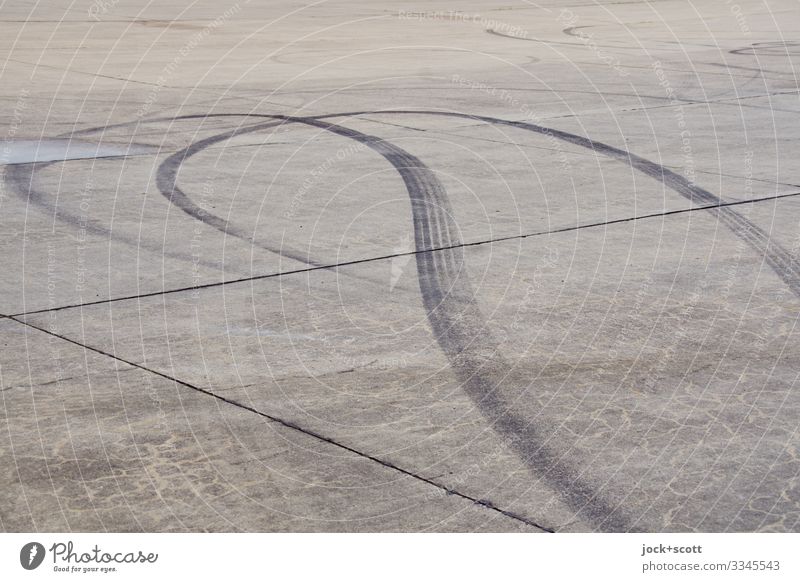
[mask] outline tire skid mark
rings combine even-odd
[[[577,512],[590,513],[588,520],[601,528],[620,531],[627,529],[621,514],[596,498],[597,494],[570,471],[565,470],[556,454],[535,444],[543,442],[543,435],[528,422],[510,412],[510,407],[491,378],[505,378],[510,367],[499,353],[496,341],[492,338],[474,299],[474,293],[464,271],[462,248],[453,248],[445,251],[437,262],[436,252],[416,254],[419,283],[424,303],[436,339],[468,394],[496,431],[509,439],[515,452],[524,459],[535,474],[548,471],[544,476],[548,483],[565,496],[568,505]],[[713,206],[721,204],[722,200],[710,192],[691,183],[684,177],[660,165],[621,149],[574,134],[529,123],[453,112],[409,110],[380,110],[343,113],[302,118],[276,117],[317,126],[353,139],[361,139],[397,167],[407,186],[411,198],[417,251],[424,251],[436,246],[434,240],[442,246],[458,245],[458,239],[449,232],[456,228],[447,200],[435,187],[424,197],[433,202],[435,222],[431,224],[427,214],[427,205],[416,193],[431,186],[402,164],[423,167],[418,159],[405,157],[383,141],[322,121],[328,118],[354,117],[367,114],[432,115],[454,117],[513,127],[556,138],[610,157],[662,183],[694,203]],[[769,239],[769,235],[750,221],[728,207],[709,208],[724,225],[758,252],[794,293],[800,296],[800,270],[791,254]]]
[[[588,138],[567,132],[538,125],[528,122],[506,120],[492,117],[451,112],[435,111],[400,111],[370,111],[369,114],[423,114],[455,117],[483,121],[487,123],[513,127],[556,138],[574,145],[589,149],[625,164],[638,171],[660,182],[693,203],[700,205],[711,206],[708,210],[735,235],[748,243],[753,250],[766,261],[776,274],[790,289],[796,296],[800,297],[800,264],[793,254],[771,239],[768,233],[729,206],[720,206],[725,202],[713,193],[692,183],[683,176],[661,165],[622,149]]]
[[[524,461],[531,470],[562,496],[562,500],[581,517],[598,529],[627,532],[629,520],[620,509],[605,502],[596,491],[555,452],[547,447],[547,433],[513,412],[513,404],[501,393],[500,385],[512,367],[503,356],[481,313],[464,265],[464,252],[445,190],[432,171],[416,157],[385,140],[324,121],[329,118],[343,118],[369,114],[402,115],[434,115],[454,117],[513,127],[552,137],[603,154],[661,182],[693,203],[712,206],[709,210],[716,218],[755,250],[795,294],[800,296],[800,269],[793,255],[771,240],[768,233],[729,207],[717,206],[723,203],[720,198],[663,166],[621,149],[581,136],[531,123],[454,112],[410,110],[377,110],[303,117],[252,114],[284,123],[300,123],[321,128],[332,133],[359,141],[381,155],[395,167],[405,183],[411,202],[419,286],[430,324],[437,341],[466,392],[489,423]],[[255,132],[276,122],[245,128]],[[215,117],[213,115],[193,115],[171,119]],[[437,247],[448,247],[439,253],[424,252]],[[232,117],[248,117],[248,114],[219,114]],[[224,221],[217,226],[232,227]],[[180,193],[175,200],[181,202]]]
[[[511,445],[534,472],[548,471],[544,476],[549,485],[561,493],[570,508],[587,518],[589,522],[611,531],[628,531],[627,520],[617,508],[613,509],[598,498],[596,492],[567,468],[553,452],[543,446],[534,449],[536,444],[546,442],[541,431],[511,411],[507,401],[499,392],[499,386],[492,379],[503,379],[511,368],[499,352],[498,344],[492,337],[479,310],[463,264],[463,247],[443,250],[447,266],[439,269],[429,253],[416,254],[420,287],[434,334],[469,396],[497,432],[511,441]],[[771,239],[768,233],[728,206],[720,206],[724,201],[712,193],[692,183],[683,176],[656,163],[621,149],[574,134],[526,122],[510,121],[496,118],[446,112],[393,111],[385,113],[447,115],[514,127],[549,136],[589,149],[626,164],[638,171],[661,182],[693,203],[712,206],[708,209],[723,224],[761,256],[796,296],[800,297],[800,267],[792,254]],[[453,216],[445,196],[436,208],[446,210],[440,216],[449,231]],[[430,224],[421,221],[415,216],[415,230],[430,228]],[[458,244],[457,239],[447,238],[449,244]]]
[[[11,189],[21,200],[29,202],[35,208],[58,221],[101,237],[117,241],[135,248],[143,248],[155,253],[185,262],[202,265],[208,268],[216,270],[220,269],[220,264],[201,258],[195,259],[187,254],[179,251],[174,251],[164,244],[159,244],[145,239],[128,236],[97,223],[93,219],[76,215],[59,208],[56,204],[49,201],[46,194],[35,187],[35,174],[46,167],[62,162],[56,160],[45,162],[36,162],[10,165],[6,167],[6,174]]]
[[[800,42],[796,41],[768,41],[764,42],[757,42],[748,46],[727,51],[731,54],[738,55],[749,55],[767,57],[771,56],[782,57],[789,57],[800,54]]]
[[[282,125],[282,121],[272,121],[242,128],[238,128],[200,140],[169,156],[158,168],[156,179],[158,189],[169,201],[191,217],[223,233],[240,239],[252,245],[282,257],[286,257],[311,266],[320,267],[323,263],[311,258],[310,255],[283,245],[277,247],[258,240],[254,236],[223,218],[210,213],[193,202],[177,184],[180,168],[186,160],[214,144],[228,140],[234,137]]]
[[[157,172],[157,187],[165,197],[188,215],[225,234],[233,236],[279,256],[289,258],[316,268],[336,270],[336,267],[312,258],[309,252],[303,252],[282,244],[278,247],[257,241],[253,236],[222,217],[212,214],[194,203],[177,184],[180,168],[187,159],[214,144],[228,140],[234,137],[292,123],[303,123],[307,125],[316,125],[310,121],[317,118],[301,118],[308,121],[304,122],[286,116],[263,114],[229,114],[189,115],[166,119],[170,121],[197,119],[239,117],[250,117],[271,120],[265,122],[235,129],[200,140],[171,155],[162,163]],[[384,280],[376,281],[374,277],[362,275],[356,272],[348,271],[346,276],[373,284],[384,284]]]
[[[135,248],[143,248],[159,254],[194,264],[199,264],[212,269],[220,269],[220,264],[186,254],[144,239],[125,236],[93,221],[62,210],[48,200],[46,194],[34,188],[34,179],[37,172],[51,165],[62,163],[61,159],[51,161],[11,165],[7,166],[6,174],[13,189],[20,198],[28,201],[41,211],[68,225],[84,228],[90,233],[123,243]],[[301,253],[285,247],[283,252],[256,243],[248,236],[219,217],[213,216],[194,204],[181,190],[176,195],[176,205],[192,216],[224,232],[226,227],[230,230],[229,234],[248,241],[273,253],[297,260],[311,266],[318,267],[320,263],[303,257]],[[171,122],[183,120],[198,120],[220,117],[251,117],[243,114],[195,114],[176,117],[166,117],[117,123],[74,131],[61,137],[85,136],[108,130],[161,122]],[[236,135],[280,125],[280,122],[273,121],[237,129],[227,133]],[[160,187],[163,180],[169,180],[169,167],[162,178],[160,166],[157,176],[158,189],[169,199],[173,195]],[[271,116],[256,115],[254,117],[275,119]],[[186,158],[198,152],[199,150],[186,154]],[[180,152],[186,152],[193,146],[189,146]],[[185,204],[185,209],[178,202]],[[207,218],[209,222],[200,217]]]
[[[776,79],[764,76],[765,73],[787,76],[793,74],[788,71],[778,71],[771,69],[767,69],[760,67],[750,67],[738,65],[733,65],[729,63],[722,63],[710,62],[708,63],[700,63],[703,64],[728,69],[737,69],[756,73],[754,77],[749,78],[749,80],[756,78],[767,80],[783,80],[781,79]]]
[[[55,204],[48,202],[46,194],[34,188],[35,176],[37,172],[51,165],[62,163],[67,160],[54,160],[50,161],[8,165],[6,171],[12,190],[23,200],[27,201],[45,214],[52,216],[59,221],[74,227],[85,228],[87,232],[125,244],[134,248],[143,248],[159,254],[185,262],[202,265],[215,270],[222,268],[220,264],[190,255],[144,239],[125,236],[93,221],[93,219],[80,217],[60,209]],[[179,120],[192,120],[213,117],[241,117],[241,114],[218,114],[211,116],[203,114],[196,114],[177,117],[164,117],[111,124],[78,130],[57,137],[70,138],[90,135],[108,130],[129,127],[138,127],[145,123],[171,122]]]
[[[556,452],[546,446],[547,433],[515,413],[513,404],[505,399],[496,380],[505,378],[512,367],[501,354],[499,346],[485,322],[466,272],[460,238],[446,191],[433,172],[418,158],[386,140],[328,122],[324,118],[354,116],[360,113],[304,117],[259,114],[254,116],[277,120],[243,130],[256,131],[281,123],[298,123],[316,127],[363,144],[380,155],[392,165],[403,180],[411,203],[419,287],[431,329],[455,375],[478,410],[496,432],[500,434],[534,475],[542,479],[575,514],[598,529],[627,531],[629,527],[619,508],[612,507]],[[173,155],[163,164],[164,172],[159,171],[159,188],[165,194],[175,191],[174,174],[187,155],[229,137],[232,131],[200,141]],[[195,217],[217,227],[235,230],[227,221],[204,213]],[[183,192],[167,197],[182,209],[194,211],[193,204]],[[438,253],[425,252],[441,247],[454,247]]]
[[[520,36],[502,33],[493,29],[486,29],[487,33],[492,35],[510,39],[534,42],[549,45],[562,45],[582,47],[586,47],[587,43],[570,42],[540,39],[526,36]],[[632,50],[641,51],[640,47],[623,46],[603,45],[595,44],[599,48],[605,48],[615,50]],[[582,38],[577,34],[572,34],[573,37]],[[572,29],[583,28],[583,27],[576,27]]]

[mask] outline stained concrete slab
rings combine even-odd
[[[91,159],[139,155],[153,151],[143,146],[136,146],[128,144],[108,144],[88,142],[69,139],[42,139],[38,140],[10,140],[3,142],[0,152],[0,161],[6,165],[81,159]]]
[[[287,2],[173,4],[87,1],[41,7],[8,2],[0,19],[0,45],[8,56],[0,73],[0,142],[17,145],[1,161],[0,308],[3,343],[0,527],[5,530],[229,531],[799,531],[800,515],[796,385],[800,179],[794,153],[799,128],[794,2],[687,5],[683,2],[514,3],[501,7],[475,2],[338,2],[299,7]]]

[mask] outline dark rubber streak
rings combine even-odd
[[[379,464],[387,468],[440,489],[446,494],[456,496],[520,522],[548,533],[555,533],[552,529],[540,525],[511,511],[501,509],[492,503],[482,499],[475,498],[440,484],[430,479],[423,477],[392,463],[341,443],[314,431],[303,427],[295,423],[267,413],[233,399],[215,393],[195,385],[137,363],[119,357],[111,353],[80,342],[17,318],[9,317],[13,321],[59,339],[140,370],[160,377],[213,398],[219,401],[253,413],[279,425],[298,432]]]
[[[9,182],[20,198],[27,201],[47,215],[72,226],[84,229],[90,233],[123,243],[138,249],[143,248],[161,255],[213,269],[222,269],[222,265],[170,249],[165,245],[138,238],[128,237],[89,220],[59,209],[47,200],[47,196],[33,186],[36,172],[50,165],[61,163],[66,160],[48,161],[9,165],[7,171]],[[282,124],[274,121],[229,131],[219,139],[195,149],[191,146],[171,156],[159,167],[157,178],[160,192],[189,215],[212,227],[278,255],[293,259],[316,268],[328,268],[324,264],[310,258],[308,253],[304,253],[285,247],[278,249],[256,241],[245,233],[222,219],[208,213],[196,205],[175,185],[178,168],[170,165],[179,154],[184,154],[184,159],[215,143],[239,134],[260,130]],[[248,117],[241,114],[216,114],[212,115],[192,115],[154,119],[147,122],[203,119],[217,117]],[[141,124],[137,121],[85,129],[74,132],[69,136],[88,135],[109,129]],[[88,305],[103,303],[104,300],[79,304]],[[259,118],[275,118],[267,115],[255,115]],[[164,291],[141,295],[146,296],[156,295]],[[35,313],[51,310],[45,309],[25,313]],[[373,281],[354,275],[358,279]],[[173,187],[169,189],[170,179]]]
[[[180,188],[177,184],[177,178],[181,165],[189,158],[214,144],[225,141],[237,136],[279,126],[285,122],[273,121],[243,128],[239,128],[198,141],[183,149],[169,156],[160,166],[157,172],[157,186],[160,192],[172,203],[188,215],[225,234],[238,238],[258,247],[280,256],[292,259],[318,268],[323,264],[311,258],[308,253],[304,253],[285,246],[279,248],[256,240],[253,235],[248,233],[220,217],[210,213],[194,203]],[[265,117],[278,118],[273,116],[258,116]],[[205,116],[211,118],[215,116]]]
[[[185,292],[200,289],[204,289],[274,278],[326,269],[334,269],[406,256],[412,256],[421,252],[415,250],[408,252],[377,256],[329,264],[318,267],[310,267],[251,276],[242,278],[145,293],[53,307],[13,314],[6,316],[0,313],[0,317],[21,317],[49,312],[73,309],[109,303],[126,301]],[[455,246],[468,247],[505,242],[580,230],[610,226],[623,223],[654,218],[662,218],[674,215],[707,210],[716,206],[700,206],[692,208],[679,209],[655,213],[559,228],[546,231],[540,231],[464,243]],[[778,200],[784,198],[800,196],[800,191],[771,196],[724,203],[723,206],[732,206]],[[446,249],[443,247],[438,247],[425,252],[435,253]]]
[[[537,444],[544,440],[541,432],[510,410],[511,406],[500,394],[492,378],[504,378],[510,369],[486,325],[474,298],[474,293],[465,272],[463,250],[445,191],[431,171],[417,158],[381,139],[323,121],[322,116],[305,118],[282,116],[262,116],[312,125],[361,142],[382,155],[398,170],[406,185],[411,199],[415,233],[417,266],[420,289],[434,334],[466,391],[486,418],[499,433],[509,438],[511,445],[533,470],[544,476],[548,483],[561,493],[570,508],[605,530],[627,531],[627,521],[618,508],[611,508],[584,482],[563,464],[556,454]],[[597,152],[622,162],[662,183],[696,204],[703,205],[734,233],[757,251],[796,295],[800,295],[798,267],[790,253],[770,240],[767,233],[725,205],[721,199],[662,166],[618,148],[577,135],[532,124],[489,117],[438,111],[362,111],[323,117],[344,117],[368,114],[422,114],[458,117],[514,127],[553,137]],[[445,247],[440,254],[423,252],[437,246]]]
[[[122,235],[94,222],[87,217],[83,218],[60,209],[50,202],[45,194],[35,188],[34,179],[36,172],[48,166],[62,162],[59,160],[44,162],[37,162],[9,165],[6,170],[11,188],[21,199],[27,201],[46,215],[76,228],[83,229],[92,234],[123,243],[135,248],[142,248],[158,254],[183,261],[201,265],[213,269],[221,269],[220,265],[200,258],[196,260],[186,254],[174,251],[164,245],[145,240]]]
[[[800,265],[790,252],[777,243],[771,240],[768,233],[734,210],[721,199],[712,193],[690,182],[683,176],[661,165],[621,149],[581,136],[527,122],[505,120],[497,118],[459,113],[428,111],[388,111],[384,113],[441,115],[483,121],[488,123],[513,127],[556,138],[566,142],[586,148],[626,164],[632,168],[661,182],[667,187],[696,204],[703,206],[738,237],[748,243],[755,252],[765,260],[796,296],[800,297]],[[374,114],[383,113],[379,111],[368,112]]]
[[[578,43],[546,40],[523,36],[518,36],[501,33],[492,29],[486,29],[486,32],[492,35],[510,39],[527,41],[540,43],[549,45],[553,44],[558,45],[562,45],[584,47],[588,45],[584,43]],[[593,44],[597,47],[618,50],[634,50],[641,51],[641,47],[603,45]],[[581,38],[577,35],[571,35],[579,38]]]
[[[469,397],[494,429],[509,441],[512,447],[534,473],[541,476],[549,486],[559,493],[568,507],[588,522],[607,530],[626,531],[630,528],[621,512],[600,498],[597,492],[560,458],[558,454],[544,445],[547,434],[514,412],[512,403],[505,400],[495,379],[504,378],[512,367],[501,354],[478,306],[466,270],[462,248],[446,192],[434,174],[421,160],[387,141],[317,119],[299,118],[285,118],[325,129],[333,133],[356,140],[377,152],[393,165],[405,182],[411,201],[415,238],[417,268],[420,291],[434,335]],[[438,253],[423,252],[436,246],[449,247]]]

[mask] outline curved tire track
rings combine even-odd
[[[555,138],[590,150],[616,160],[660,182],[670,189],[696,204],[713,207],[705,210],[712,213],[735,235],[748,244],[776,273],[796,296],[800,297],[800,264],[794,256],[771,238],[767,232],[729,206],[720,206],[725,202],[713,193],[692,183],[683,176],[661,165],[622,149],[575,134],[527,122],[506,120],[499,118],[453,112],[417,110],[371,110],[297,118],[315,122],[330,118],[352,117],[371,114],[422,115],[453,117],[512,127]],[[253,116],[287,120],[292,118],[258,114]],[[201,118],[205,116],[192,115],[174,119]],[[220,114],[224,116],[244,116],[241,114]]]
[[[242,128],[238,128],[200,140],[169,156],[158,168],[156,179],[159,191],[173,204],[190,216],[222,232],[223,234],[233,236],[277,255],[295,260],[318,268],[324,264],[313,259],[306,253],[282,245],[278,247],[257,240],[254,236],[223,218],[208,212],[193,202],[177,184],[179,170],[184,162],[201,151],[217,143],[225,141],[237,136],[255,132],[281,125],[282,121],[273,121]],[[262,116],[257,116],[278,119],[272,116]],[[215,116],[205,116],[210,118]]]
[[[725,202],[714,194],[692,183],[683,176],[661,165],[622,149],[594,140],[564,131],[553,129],[527,122],[506,120],[491,117],[450,112],[428,111],[371,111],[358,114],[423,114],[455,117],[480,121],[492,124],[508,126],[555,138],[590,150],[616,160],[660,182],[670,189],[696,204],[713,207],[705,210],[711,213],[735,235],[748,244],[772,269],[783,281],[796,296],[800,297],[800,264],[794,256],[771,238],[767,232],[729,206],[720,206]]]

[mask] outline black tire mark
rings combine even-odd
[[[500,383],[511,368],[499,352],[498,344],[491,336],[478,307],[463,265],[463,249],[459,247],[444,250],[445,264],[437,264],[436,258],[424,253],[416,255],[420,287],[430,322],[436,338],[467,393],[493,428],[510,441],[512,447],[536,474],[545,471],[544,479],[561,494],[569,507],[599,528],[612,531],[630,531],[629,521],[619,509],[610,507],[584,481],[580,479],[548,447],[535,445],[545,442],[543,432],[513,412],[508,402],[500,392]],[[514,127],[553,137],[589,149],[626,164],[638,171],[661,182],[666,186],[696,204],[710,206],[708,211],[760,255],[796,296],[800,297],[800,267],[792,254],[771,240],[768,233],[735,211],[714,194],[690,182],[684,177],[658,164],[624,150],[584,137],[530,123],[510,121],[490,117],[427,111],[432,115],[448,115]],[[452,214],[445,196],[433,208],[446,211],[441,215],[446,229],[438,235],[447,237]],[[425,241],[436,235],[424,235],[430,224],[414,217],[415,235]],[[390,113],[420,114],[418,111],[399,112]]]
[[[411,203],[419,287],[434,336],[465,391],[492,428],[500,434],[536,476],[540,476],[549,487],[559,494],[566,505],[580,517],[596,527],[616,531],[627,531],[629,527],[620,509],[610,505],[556,452],[546,445],[547,433],[515,413],[513,404],[502,395],[497,379],[503,379],[513,367],[504,358],[481,313],[467,275],[461,242],[446,191],[434,174],[421,160],[388,141],[328,122],[318,117],[261,116],[287,123],[299,123],[316,127],[363,144],[382,156],[395,168],[404,181]],[[195,153],[228,136],[230,131],[198,142],[185,151]],[[166,166],[165,172],[172,172],[184,157],[180,151]],[[200,219],[211,220],[220,227],[231,228],[222,218],[207,215]],[[193,210],[182,193],[174,200]],[[162,185],[167,192],[174,181],[165,175]],[[247,129],[254,131],[273,125],[268,123]],[[451,247],[437,253],[424,252],[441,247]]]
[[[44,168],[62,162],[57,160],[53,161],[9,165],[5,171],[12,190],[21,199],[28,202],[34,207],[46,215],[66,224],[98,236],[123,243],[135,248],[143,248],[155,253],[185,262],[202,265],[208,268],[217,270],[221,268],[220,264],[200,258],[194,258],[179,251],[174,251],[163,244],[158,244],[144,239],[123,235],[119,231],[115,232],[90,218],[76,215],[59,208],[49,200],[46,194],[35,187],[35,174]]]
[[[706,64],[726,69],[729,76],[728,79],[731,83],[732,87],[732,91],[727,89],[715,92],[710,94],[700,85],[703,90],[703,101],[713,101],[725,96],[731,96],[731,91],[734,97],[738,97],[743,90],[747,88],[755,81],[761,81],[761,86],[768,91],[768,86],[767,81],[771,77],[766,77],[761,70],[747,67],[738,67],[734,65],[719,63],[706,63]],[[742,82],[737,83],[737,79],[744,78],[740,75],[735,74],[734,69],[739,69],[751,71],[750,77],[746,77]]]
[[[302,252],[284,244],[278,247],[256,240],[254,236],[221,217],[211,213],[196,204],[177,184],[180,168],[186,160],[213,145],[237,136],[287,124],[294,122],[276,115],[258,114],[213,114],[184,116],[170,120],[224,117],[252,117],[272,120],[264,123],[238,128],[200,140],[169,156],[158,168],[156,179],[159,191],[173,204],[190,216],[226,235],[231,235],[278,256],[289,258],[313,267],[335,270],[329,263],[312,258],[309,252]],[[379,281],[370,275],[365,276],[355,272],[347,272],[348,277],[373,284],[384,285],[384,280]],[[395,288],[405,288],[402,284]]]
[[[708,63],[700,63],[726,69],[734,86],[735,97],[739,97],[743,89],[747,88],[755,82],[759,81],[759,88],[763,87],[766,92],[769,92],[769,81],[780,81],[783,79],[765,75],[767,74],[783,76],[790,74],[759,67],[750,67],[734,65],[729,63],[720,63],[710,62]],[[747,78],[740,84],[735,83],[735,78],[741,78],[741,76],[735,74],[735,70],[739,70],[752,72],[751,76]],[[725,95],[725,91],[718,94],[709,96],[704,94],[704,101],[710,101],[715,100],[721,95]],[[772,108],[771,111],[780,111],[780,109]]]
[[[786,57],[800,54],[800,42],[796,41],[769,41],[754,43],[750,46],[728,51],[730,54],[739,55],[773,56]]]
[[[583,47],[587,47],[588,43],[581,43],[547,40],[530,37],[505,34],[492,29],[486,29],[486,32],[492,35],[510,39],[527,41],[550,45],[561,45]],[[632,50],[641,51],[641,47],[601,45],[592,42],[592,46],[599,48],[604,48],[616,50]],[[571,35],[580,38],[584,38],[579,35]]]
[[[137,249],[143,248],[158,254],[196,265],[200,265],[219,271],[223,266],[216,262],[210,262],[201,257],[191,256],[178,250],[145,239],[126,236],[108,228],[87,217],[81,217],[58,208],[55,204],[49,202],[46,194],[34,187],[34,178],[36,173],[48,166],[60,163],[66,160],[55,160],[51,161],[9,165],[6,173],[12,188],[21,199],[26,200],[45,214],[71,226],[84,229],[89,233],[122,243]],[[176,196],[176,205],[188,214],[214,228],[248,242],[253,245],[278,255],[295,260],[316,268],[324,268],[325,264],[310,258],[309,253],[303,253],[285,246],[279,249],[255,241],[252,237],[218,217],[211,215],[196,205],[181,191],[174,185],[174,191],[160,188],[162,176],[165,180],[172,179],[175,185],[178,167],[174,169],[175,176],[170,175],[171,168],[165,169],[165,175],[161,175],[162,163],[157,174],[160,193],[172,201],[172,195]],[[178,117],[167,117],[148,120],[147,123],[213,118],[214,117],[242,117],[242,114],[198,114]],[[90,135],[99,131],[139,125],[144,122],[134,121],[84,129],[73,132],[67,137],[71,138],[81,135]],[[268,124],[259,124],[238,129],[231,133],[239,134],[279,125],[283,122],[274,121]],[[347,273],[351,277],[375,284],[375,280],[352,273]],[[186,157],[192,156],[195,152],[187,153]],[[255,115],[260,118],[271,116]],[[177,153],[186,152],[190,147]]]
[[[577,473],[546,445],[547,433],[514,412],[514,405],[503,396],[499,383],[513,367],[505,360],[479,308],[465,267],[463,248],[459,246],[460,238],[446,192],[434,174],[421,160],[388,142],[318,120],[300,120],[363,143],[385,157],[402,176],[411,199],[416,248],[420,251],[432,248],[451,247],[439,253],[420,253],[415,255],[420,289],[431,327],[439,344],[465,391],[495,431],[505,438],[530,469],[559,494],[568,507],[596,527],[625,532],[629,527],[619,509],[611,506]]]
[[[221,265],[168,248],[163,244],[158,244],[139,238],[128,237],[112,230],[88,218],[80,217],[60,209],[56,205],[49,202],[46,194],[34,187],[34,179],[37,172],[51,165],[61,163],[67,160],[54,160],[52,161],[9,165],[6,172],[13,191],[23,200],[29,201],[33,206],[47,215],[76,228],[84,228],[87,232],[137,248],[143,248],[159,254],[185,262],[202,265],[215,270],[221,269]],[[144,121],[138,120],[78,130],[57,137],[72,139],[76,136],[90,135],[100,131],[140,125]],[[204,115],[187,115],[179,118],[165,117],[147,120],[148,123],[173,121],[177,119],[202,119],[210,116]],[[241,116],[237,114],[219,114],[220,117]]]
[[[791,73],[772,70],[759,67],[750,67],[737,65],[733,65],[728,63],[720,63],[710,62],[708,63],[700,63],[703,64],[730,69],[736,69],[754,72],[756,73],[755,78],[762,78],[768,80],[780,80],[765,76],[764,73],[783,75],[791,75]]]
[[[661,165],[621,149],[581,136],[527,122],[506,120],[490,117],[450,112],[430,111],[390,111],[380,111],[362,112],[355,115],[372,114],[420,114],[448,116],[482,121],[488,123],[513,127],[552,137],[596,152],[621,162],[642,173],[661,182],[667,187],[694,203],[705,206],[711,206],[707,210],[713,214],[738,237],[748,243],[753,250],[764,259],[796,296],[800,297],[800,265],[793,255],[776,242],[771,240],[770,235],[751,221],[728,206],[722,206],[724,201],[712,193],[692,183],[683,176]]]
[[[324,264],[311,258],[308,252],[304,253],[283,245],[278,247],[256,240],[254,236],[221,217],[210,213],[193,202],[177,184],[179,168],[186,160],[212,145],[239,136],[282,125],[284,121],[271,121],[243,128],[238,128],[200,140],[169,156],[158,168],[156,179],[159,191],[172,203],[188,215],[223,233],[240,239],[279,256],[286,257],[318,268]],[[278,118],[267,116],[259,116],[274,119]]]
[[[591,522],[612,530],[625,530],[625,521],[616,510],[596,499],[596,494],[569,471],[565,471],[555,454],[544,447],[531,448],[542,441],[542,433],[513,413],[491,378],[504,378],[510,368],[503,358],[483,319],[463,267],[463,249],[448,248],[440,258],[424,252],[416,255],[420,288],[434,335],[468,394],[493,427],[511,442],[514,449],[534,471],[549,471],[544,475],[548,482],[563,494],[569,506]],[[448,116],[513,127],[556,138],[591,150],[621,162],[657,180],[694,203],[705,206],[736,235],[758,252],[795,295],[800,296],[800,269],[792,255],[770,239],[769,234],[727,206],[718,206],[724,202],[712,193],[691,183],[684,177],[660,165],[621,149],[584,137],[534,124],[452,112],[379,110],[334,114],[326,117],[350,117],[369,114],[430,115]],[[380,140],[322,121],[323,115],[312,118],[280,118],[317,126],[347,137],[360,140],[386,157],[401,173],[412,198],[417,251],[460,244],[459,239],[452,234],[456,229],[446,195],[431,174],[421,181],[417,173],[408,174],[407,167],[397,165],[398,160],[415,168],[425,168],[421,161]],[[429,220],[427,210],[431,202],[434,221]]]

